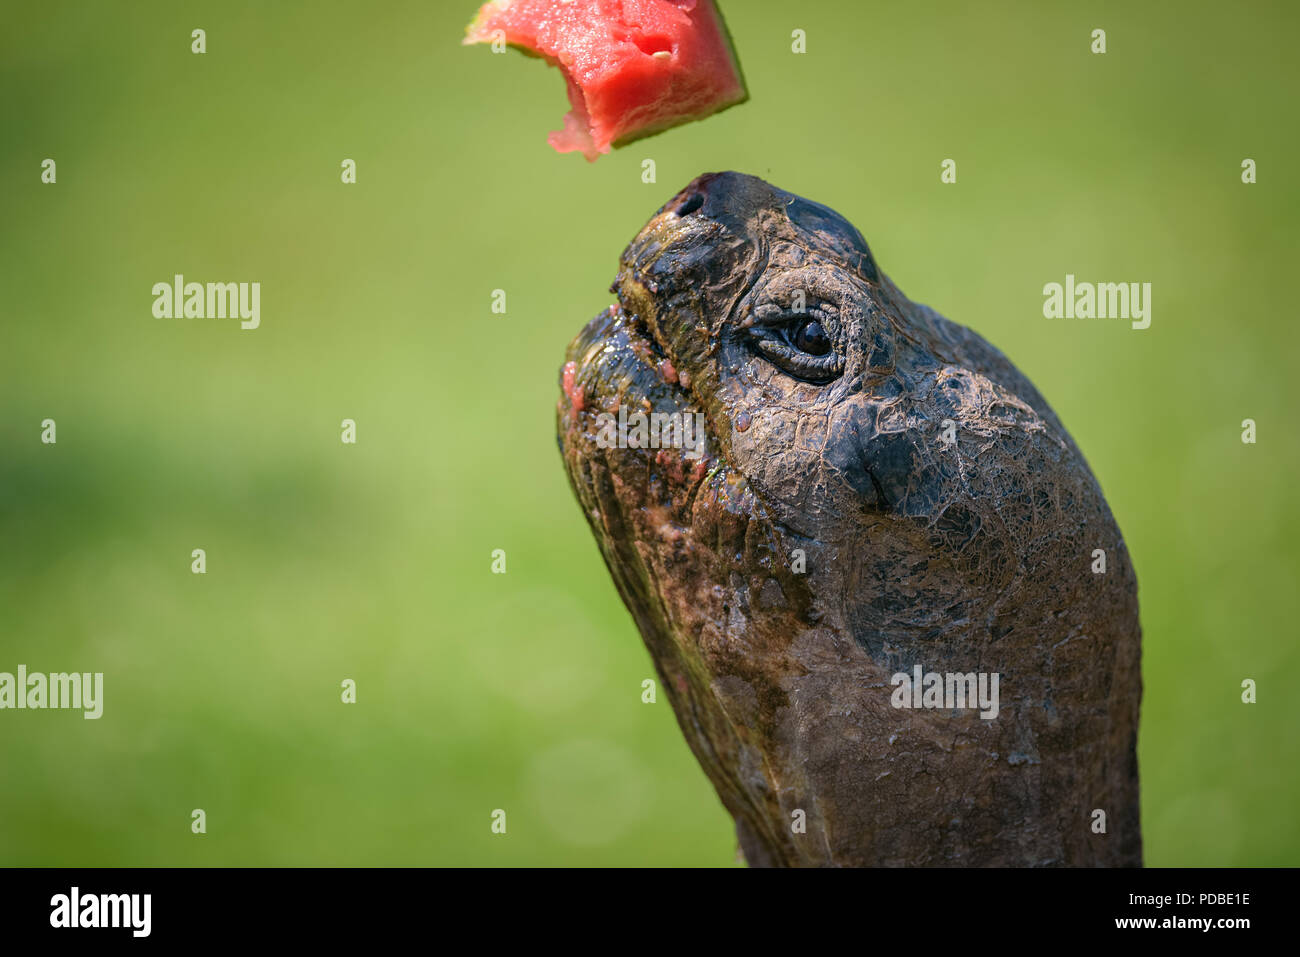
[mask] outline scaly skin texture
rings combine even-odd
[[[742,850],[752,866],[903,865],[1141,866],[1136,739],[1141,688],[1137,583],[1123,538],[1080,451],[1037,390],[1000,352],[974,333],[909,300],[881,273],[859,231],[833,211],[739,173],[702,175],[661,209],[623,253],[614,290],[619,302],[593,319],[569,347],[558,414],[559,442],[571,483],[621,595],[639,627],[687,741],[735,821]],[[977,709],[896,709],[892,676],[917,665],[929,673],[999,673],[999,714],[986,721]],[[602,414],[621,406],[631,411],[702,412],[707,424],[703,457],[679,449],[601,448]],[[1105,573],[1093,573],[1095,549],[1105,551]],[[1093,830],[1097,810],[1105,811],[1105,834]]]

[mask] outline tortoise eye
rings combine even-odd
[[[831,351],[832,345],[830,339],[819,321],[812,320],[805,323],[799,328],[794,337],[793,345],[801,351],[814,356],[820,356],[825,355]]]
[[[845,358],[837,350],[827,325],[835,328],[835,316],[822,305],[795,313],[775,303],[762,303],[754,309],[753,321],[745,326],[754,349],[771,363],[790,375],[817,384],[828,384],[844,372]]]

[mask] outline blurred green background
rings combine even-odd
[[[1297,7],[1293,4],[1005,4],[734,1],[723,5],[751,89],[749,103],[589,163],[546,147],[566,108],[561,75],[533,59],[458,45],[475,3],[214,3],[5,3],[0,218],[0,670],[104,671],[105,717],[89,722],[75,712],[0,711],[0,863],[12,865],[735,864],[731,823],[685,745],[666,701],[640,703],[652,666],[571,496],[552,434],[558,369],[567,340],[606,303],[619,251],[656,208],[697,173],[734,167],[835,207],[862,229],[883,267],[908,294],[986,335],[1039,385],[1085,452],[1126,535],[1139,576],[1145,641],[1141,771],[1146,857],[1149,865],[1300,864],[1300,720],[1289,696],[1297,669],[1296,320]],[[1042,286],[1071,272],[1081,280],[1152,282],[1152,325],[1042,318]],[[261,325],[153,318],[151,286],[179,272],[196,281],[261,281]],[[356,679],[358,704],[339,703],[342,679]],[[358,444],[340,443],[341,419],[356,419]],[[190,834],[191,809],[206,810],[208,834]],[[190,573],[192,549],[207,549],[207,575]],[[1245,677],[1259,682],[1258,704],[1239,702]],[[57,446],[39,442],[45,417],[57,420]],[[1245,417],[1258,420],[1258,444],[1239,441]],[[489,832],[494,808],[508,811],[507,835]],[[1092,29],[1106,29],[1108,53],[1090,54]],[[958,183],[940,184],[942,159],[956,159]],[[207,30],[207,54],[190,53],[192,29]],[[1241,184],[1244,157],[1258,162],[1258,184]],[[342,159],[357,161],[357,184],[340,183]],[[57,184],[39,182],[44,158],[57,160]],[[508,574],[490,573],[495,548],[507,550]],[[806,30],[807,53],[791,53],[791,30]],[[496,288],[507,290],[507,314],[489,310]],[[640,181],[644,158],[655,159],[658,183]]]

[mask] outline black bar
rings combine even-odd
[[[1295,884],[1293,870],[1233,869],[1093,870],[867,870],[801,874],[733,869],[715,873],[682,870],[216,869],[13,869],[1,871],[0,922],[7,943],[31,938],[89,946],[143,941],[225,943],[277,941],[336,943],[350,938],[371,943],[457,927],[496,934],[531,929],[539,943],[552,934],[612,932],[609,945],[644,934],[645,943],[713,937],[733,943],[769,942],[769,935],[790,935],[826,947],[842,934],[874,947],[889,943],[948,948],[964,942],[1048,943],[1102,938],[1147,943],[1202,938],[1230,945],[1261,929],[1275,934],[1286,928],[1283,913]],[[69,922],[74,886],[80,903],[79,920],[118,917],[118,927],[51,926]],[[102,895],[142,895],[130,901],[116,896],[104,906]],[[144,895],[148,895],[148,935],[144,931]]]

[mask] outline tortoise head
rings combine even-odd
[[[598,315],[569,346],[559,440],[572,482],[616,582],[665,680],[686,736],[759,860],[922,863],[932,859],[992,860],[1001,846],[1040,862],[1071,857],[1057,832],[1039,820],[1027,845],[1017,835],[1025,820],[1026,773],[1050,778],[1054,795],[1078,787],[1067,761],[1047,772],[1002,767],[1010,754],[1041,769],[1044,726],[1095,744],[1106,732],[1105,707],[1112,694],[1135,696],[1136,602],[1124,545],[1081,454],[1029,380],[981,337],[908,300],[881,272],[862,234],[839,214],[753,177],[725,172],[699,177],[661,208],[624,251],[614,289],[619,303]],[[891,701],[890,676],[916,668],[999,674],[1013,697],[999,718],[899,711]],[[651,416],[698,416],[697,446],[624,441],[627,409]],[[903,808],[944,824],[944,839],[924,847],[898,829]],[[787,834],[790,808],[814,805],[816,839],[800,844]],[[1000,810],[970,822],[961,809],[970,796],[1007,788]],[[1117,567],[1104,584],[1089,580],[1088,558],[1097,547],[1111,549]],[[1113,670],[1120,641],[1129,639],[1118,684],[1078,665]],[[1105,637],[1063,654],[1055,643],[1086,630]],[[972,748],[949,760],[954,734]],[[1118,755],[1111,770],[1122,777],[1131,767]]]

